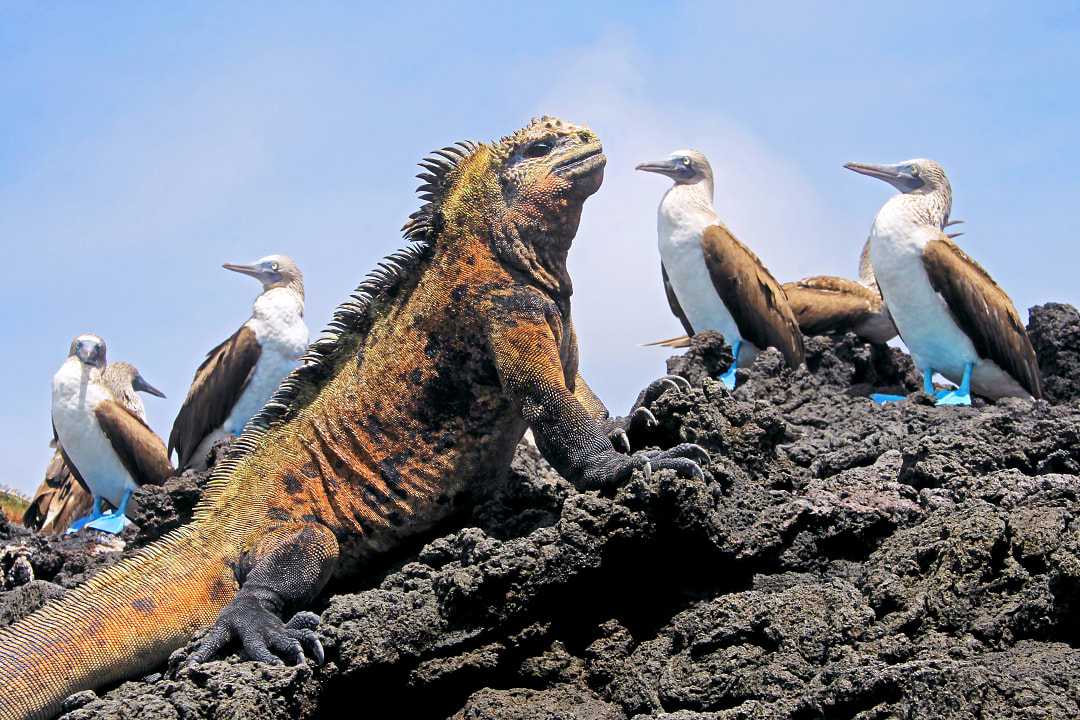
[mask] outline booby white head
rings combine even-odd
[[[672,152],[666,160],[641,163],[635,169],[667,176],[675,183],[665,193],[658,210],[658,237],[663,279],[670,307],[689,335],[706,330],[720,332],[733,349],[737,361],[721,379],[732,388],[734,381],[734,366],[748,366],[760,350],[770,346],[777,347],[784,355],[790,366],[795,367],[803,361],[802,336],[780,286],[753,252],[737,240],[720,219],[713,206],[714,178],[712,167],[704,154],[691,148]]]
[[[901,193],[891,198],[880,211],[888,215],[887,220],[895,216],[896,221],[911,224],[926,224],[940,229],[948,225],[952,204],[952,188],[941,164],[929,159],[919,158],[893,164],[847,163],[844,167],[858,173],[886,181]]]
[[[889,199],[877,213],[870,235],[870,264],[897,329],[918,367],[924,371],[924,389],[939,396],[940,404],[970,404],[970,390],[993,399],[1005,396],[1038,397],[1041,393],[1037,361],[1021,319],[1011,301],[980,265],[966,255],[944,231],[951,211],[952,190],[942,166],[932,160],[919,159],[888,165],[848,163],[845,168],[886,181],[901,192]],[[935,371],[961,386],[952,393],[935,392],[930,380]]]
[[[250,264],[224,263],[223,268],[259,279],[264,291],[256,298],[250,319],[225,341],[211,350],[198,369],[170,434],[169,453],[176,449],[179,467],[204,468],[209,448],[218,440],[239,433],[250,419],[260,411],[284,378],[295,367],[308,346],[309,332],[304,320],[304,294],[303,275],[296,263],[287,255],[273,254]]]
[[[262,258],[250,264],[223,263],[223,268],[232,271],[247,275],[260,281],[265,292],[278,288],[287,288],[297,293],[302,300],[304,296],[303,275],[296,263],[288,255],[274,254]]]
[[[86,367],[102,371],[106,365],[106,346],[104,340],[95,334],[81,334],[72,341],[69,347],[68,359],[73,358]]]

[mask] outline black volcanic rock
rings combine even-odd
[[[1080,314],[1075,307],[1065,304],[1050,303],[1030,308],[1029,334],[1038,357],[1046,398],[1052,402],[1066,402],[1080,398]]]
[[[147,668],[148,677],[69,699],[66,718],[311,718],[335,716],[343,706],[365,716],[473,720],[666,718],[672,720],[859,718],[1075,718],[1080,714],[1080,405],[1076,403],[1078,319],[1067,305],[1032,310],[1032,333],[1054,403],[1010,400],[968,408],[937,408],[925,400],[910,360],[899,351],[860,343],[855,337],[807,338],[807,368],[788,370],[775,350],[764,352],[731,393],[713,379],[731,355],[719,338],[704,336],[668,366],[694,383],[686,395],[669,391],[651,403],[659,425],[631,438],[639,448],[697,441],[712,452],[704,481],[656,471],[606,493],[578,493],[524,443],[519,449],[508,484],[481,489],[474,510],[347,583],[331,587],[317,605],[328,659],[322,667],[266,667],[232,657],[182,670],[183,649],[166,668]],[[16,617],[54,592],[42,580],[66,586],[122,554],[94,534],[49,542],[10,530],[6,557],[28,557],[36,580],[0,596],[0,617]],[[141,539],[164,531],[185,519],[205,475],[190,474],[150,493]],[[910,393],[908,402],[879,407],[864,396],[882,388]]]

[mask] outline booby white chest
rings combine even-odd
[[[702,236],[706,227],[720,223],[719,218],[709,209],[693,199],[680,196],[680,187],[676,186],[668,191],[661,203],[658,215],[658,243],[660,255],[670,283],[683,311],[695,332],[709,330],[721,333],[729,345],[741,340],[740,365],[752,360],[758,349],[742,338],[735,320],[717,292],[702,250]]]
[[[286,375],[294,369],[308,346],[309,332],[303,318],[303,300],[289,288],[276,288],[261,294],[254,304],[253,316],[246,324],[254,333],[261,349],[261,353],[245,389],[237,401],[222,427],[225,432],[236,435],[242,431],[246,423],[263,408]]]
[[[887,203],[878,214],[871,232],[870,255],[876,278],[900,335],[910,352],[916,365],[923,370],[930,368],[958,383],[962,377],[965,363],[977,363],[979,359],[971,341],[954,320],[946,302],[931,285],[923,259],[923,251],[929,241],[940,238],[940,229],[928,225],[912,223],[904,217],[902,209]]]
[[[52,419],[60,445],[93,493],[104,498],[114,506],[118,506],[126,489],[136,489],[136,484],[116,454],[109,439],[101,429],[94,412],[99,403],[114,399],[100,381],[100,372],[84,365],[73,357],[67,359],[52,379]]]

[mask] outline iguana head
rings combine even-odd
[[[486,238],[500,259],[533,277],[541,285],[565,295],[571,290],[565,267],[566,254],[575,235],[585,199],[599,189],[606,161],[598,137],[588,128],[546,116],[533,120],[529,125],[493,144],[463,143],[437,151],[420,165],[429,171],[418,176],[426,182],[419,190],[429,204],[413,215],[406,234],[454,243],[467,236]]]

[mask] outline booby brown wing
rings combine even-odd
[[[196,449],[204,438],[223,424],[248,383],[261,354],[261,348],[253,331],[245,325],[226,340],[210,351],[196,372],[192,385],[174,423],[169,437],[168,452],[177,451],[178,466],[181,470],[188,465]]]
[[[1039,398],[1042,394],[1037,358],[1021,318],[1010,298],[995,282],[985,270],[942,233],[939,238],[930,241],[923,250],[922,257],[931,285],[945,301],[959,327],[971,340],[979,356],[992,360],[1015,379],[1034,397]]]
[[[796,367],[804,361],[804,351],[801,331],[783,290],[756,255],[740,242],[723,225],[711,225],[703,231],[702,248],[706,265],[718,294],[733,317],[741,335],[759,348],[775,347],[783,354],[789,366]]]
[[[89,495],[91,491],[75,465],[67,455],[59,441],[58,436],[56,432],[55,425],[53,425],[53,437],[52,446],[60,453],[63,463],[76,481]]]
[[[680,304],[672,286],[670,280],[663,263],[661,263],[662,277],[666,295],[671,311],[679,320],[688,336],[694,336],[694,331]],[[669,341],[660,341],[663,342],[671,342]]]
[[[690,346],[690,339],[694,334],[693,329],[679,303],[678,299],[670,282],[669,277],[662,262],[661,267],[664,288],[671,311],[680,321],[687,335],[684,335],[642,344],[646,347],[660,346],[672,348],[685,348]]]
[[[807,335],[818,335],[836,332],[854,331],[855,326],[881,311],[882,300],[879,294],[855,281],[832,276],[817,276],[783,284],[783,288],[790,306],[803,333]]]
[[[74,482],[70,471],[58,446],[47,467],[44,479],[35,492],[33,497],[22,518],[24,526],[34,530],[40,529],[46,518],[53,503],[56,499],[60,489],[66,483]]]
[[[108,400],[98,404],[94,411],[98,423],[122,463],[134,480],[140,484],[160,484],[174,472],[168,458],[168,454],[163,442],[136,414],[115,400]]]

